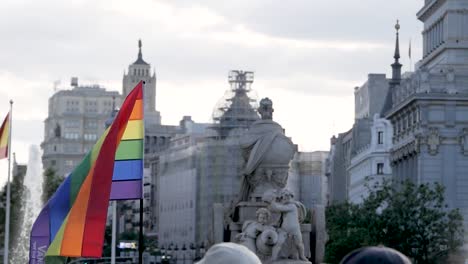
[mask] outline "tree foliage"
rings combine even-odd
[[[64,179],[56,174],[55,170],[52,168],[47,168],[44,172],[43,177],[44,177],[42,189],[43,189],[42,198],[43,205],[44,204],[48,203],[47,202],[52,196],[63,181]]]
[[[329,237],[326,247],[325,260],[330,263],[337,263],[349,252],[360,247],[382,245],[394,248],[411,258],[416,263],[444,263],[450,252],[454,252],[463,242],[463,236],[462,217],[458,209],[449,210],[444,201],[444,187],[438,183],[417,185],[408,181],[398,183],[385,181],[372,186],[368,186],[369,196],[360,204],[354,204],[346,203],[329,206],[326,211],[327,223],[327,230]]]
[[[23,188],[24,177],[26,172],[25,167],[20,167],[22,168],[13,172],[10,190],[10,237],[9,235],[10,246],[15,244],[18,237],[23,218],[22,206]],[[1,240],[3,243],[5,228],[5,219],[6,209],[3,205],[0,209],[0,226]],[[0,203],[6,205],[6,199],[7,187],[5,183],[0,193]]]

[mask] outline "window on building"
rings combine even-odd
[[[377,174],[379,175],[384,174],[384,163],[378,163],[377,166]]]
[[[384,135],[383,131],[379,131],[378,134],[378,144],[383,144],[384,139],[383,136]]]

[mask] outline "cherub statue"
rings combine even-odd
[[[258,235],[271,226],[267,225],[270,219],[271,215],[270,211],[265,208],[260,208],[256,211],[256,215],[257,221],[245,221],[242,228],[242,233],[238,234],[237,238],[240,243],[250,249],[252,252],[257,253],[256,242]]]
[[[292,200],[293,195],[288,189],[283,189],[280,193],[279,199],[274,199],[266,200],[269,204],[269,209],[273,212],[281,213],[280,225],[277,230],[279,237],[278,236],[278,242],[273,246],[271,260],[273,261],[278,259],[281,250],[285,242],[290,238],[298,254],[293,258],[307,261],[304,252],[304,247],[300,225],[300,224],[304,219],[306,214],[306,210],[303,204],[297,201]]]

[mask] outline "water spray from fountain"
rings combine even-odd
[[[24,185],[21,204],[23,216],[22,219],[23,219],[16,245],[12,245],[11,259],[11,263],[28,263],[29,257],[29,247],[30,231],[32,226],[42,207],[41,194],[42,196],[43,171],[41,157],[41,151],[37,145],[31,145],[29,149],[29,157],[26,174],[24,180]]]

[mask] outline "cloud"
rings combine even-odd
[[[42,139],[42,122],[47,116],[48,99],[53,93],[53,81],[61,79],[61,88],[67,88],[70,76],[78,76],[81,83],[98,83],[111,90],[121,90],[122,73],[137,57],[137,39],[142,38],[144,59],[151,63],[157,74],[157,108],[161,113],[165,124],[176,124],[183,115],[192,115],[196,121],[209,122],[214,107],[229,86],[227,82],[227,72],[233,69],[254,70],[255,74],[254,88],[260,96],[273,98],[276,106],[275,116],[303,149],[327,149],[330,135],[348,129],[352,121],[353,87],[365,82],[368,72],[389,73],[395,36],[393,26],[397,17],[402,21],[401,44],[403,55],[408,39],[413,36],[413,58],[421,57],[420,32],[422,27],[414,15],[423,4],[418,1],[396,0],[351,0],[329,1],[292,0],[287,2],[276,0],[201,1],[171,0],[106,1],[78,0],[63,1],[57,0],[3,0],[0,4],[0,35],[4,41],[0,42],[0,98],[15,98],[15,117],[22,132],[17,135],[18,145],[39,144]],[[8,101],[0,102],[0,114],[8,112]],[[403,64],[408,64],[407,58],[402,57]]]

